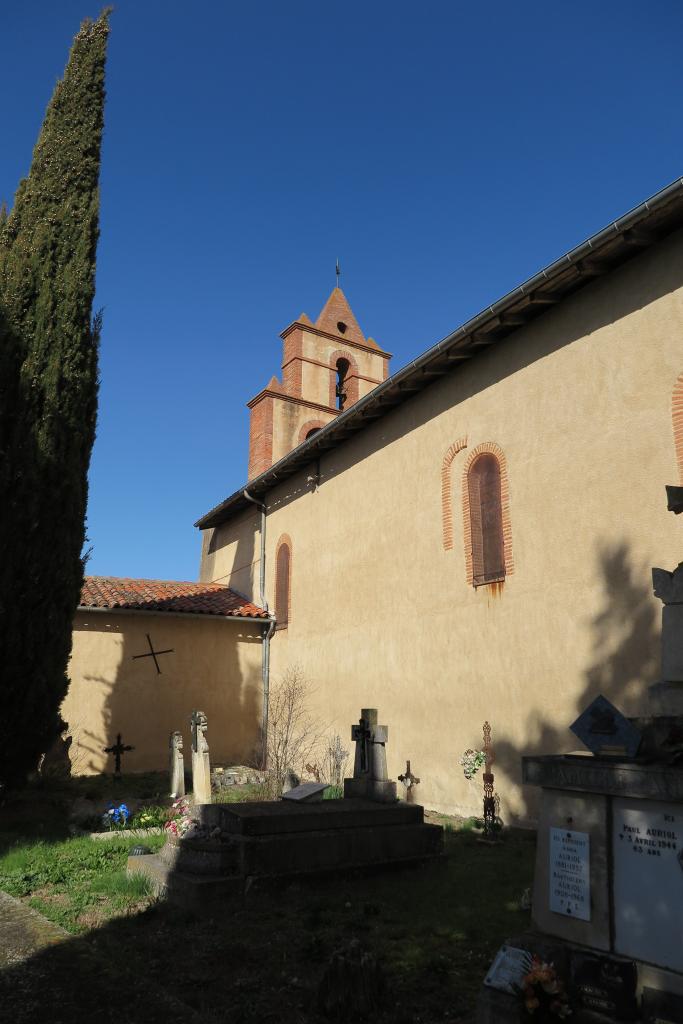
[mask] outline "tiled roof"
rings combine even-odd
[[[79,608],[118,609],[199,614],[259,618],[268,618],[268,613],[229,588],[215,583],[203,583],[89,576],[85,578]]]

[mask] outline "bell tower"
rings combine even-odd
[[[387,378],[391,355],[381,349],[373,339],[365,337],[342,290],[335,287],[314,324],[305,313],[283,330],[282,383],[274,375],[267,386],[248,403],[251,417],[250,426],[249,479],[256,477]]]

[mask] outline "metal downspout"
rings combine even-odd
[[[263,635],[262,664],[263,704],[262,713],[262,758],[263,768],[267,767],[267,740],[269,712],[270,641],[276,625],[275,619],[271,618],[267,629]],[[265,504],[254,498],[244,488],[243,495],[246,500],[256,505],[260,513],[260,560],[259,579],[260,605],[267,613],[269,610],[265,592],[265,557],[266,535],[266,511]]]

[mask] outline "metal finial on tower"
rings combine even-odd
[[[339,260],[337,257],[336,264],[336,286],[338,289],[340,282],[340,275],[341,273]]]

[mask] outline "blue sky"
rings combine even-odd
[[[280,369],[280,331],[303,310],[315,318],[334,283],[335,258],[341,260],[343,288],[365,332],[394,354],[394,371],[525,278],[683,173],[681,120],[683,7],[672,0],[583,2],[465,4],[440,0],[418,4],[395,0],[198,2],[119,0],[114,11],[109,55],[97,304],[104,307],[99,426],[92,464],[88,529],[92,574],[195,579],[200,538],[192,522],[246,481],[249,414],[244,404]],[[99,13],[89,0],[16,0],[2,6],[0,56],[3,138],[0,154],[0,196],[10,199],[26,171],[46,106],[82,17]]]

